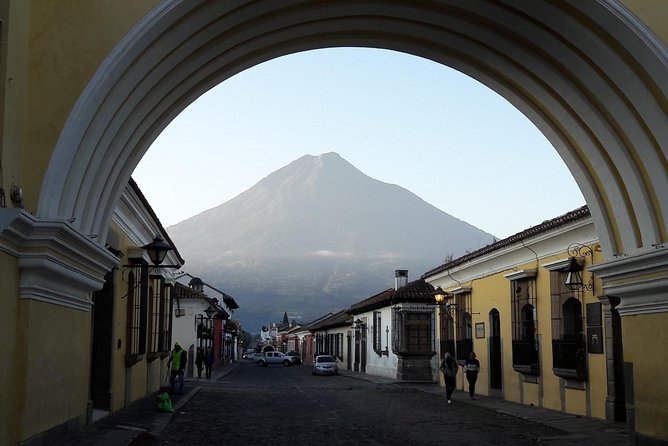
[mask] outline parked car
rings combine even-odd
[[[256,363],[260,360],[263,360],[264,358],[264,354],[260,352],[258,353],[253,353],[252,357],[250,358],[252,361],[252,362]]]
[[[301,356],[298,352],[294,351],[290,351],[285,355],[289,357],[293,365],[297,365],[301,364]]]
[[[335,358],[329,355],[320,355],[316,356],[312,366],[312,375],[338,375],[338,367],[337,362]]]
[[[266,367],[270,365],[276,364],[280,364],[286,366],[291,366],[292,362],[288,356],[281,352],[275,351],[270,351],[264,353],[262,358],[258,359],[256,362],[258,366],[262,367]]]

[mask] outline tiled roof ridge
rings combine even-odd
[[[388,288],[376,294],[356,303],[350,306],[350,310],[354,310],[356,309],[363,308],[376,302],[377,301],[381,301],[395,294],[394,288]]]
[[[546,221],[503,239],[493,243],[446,263],[427,272],[420,277],[424,279],[442,272],[481,256],[545,232],[564,225],[587,217],[591,215],[588,206],[583,206],[552,219]]]
[[[343,309],[320,320],[311,324],[306,327],[308,330],[315,331],[324,328],[332,327],[336,326],[347,325],[344,321],[350,317],[347,313],[347,309]]]

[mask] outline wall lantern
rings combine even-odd
[[[203,312],[205,312],[208,319],[211,319],[216,312],[217,311],[210,306]]]
[[[454,303],[445,303],[446,299],[454,295],[445,291],[439,286],[432,294],[434,298],[434,304],[440,307],[440,311],[449,316],[451,316],[455,313],[457,309],[457,305]]]
[[[574,257],[570,257],[568,265],[566,269],[567,275],[565,283],[566,287],[573,291],[579,291],[583,286],[582,271],[582,267],[579,263]]]
[[[146,250],[152,263],[156,266],[161,265],[165,258],[168,252],[174,249],[172,246],[165,242],[163,240],[160,236],[156,235],[152,242],[146,245],[142,246],[142,249]]]
[[[447,297],[447,293],[439,286],[432,294],[434,297],[437,306],[438,305],[442,305],[446,298]]]
[[[572,291],[578,291],[584,288],[585,290],[594,291],[594,280],[593,276],[585,283],[583,276],[583,266],[576,258],[576,256],[583,258],[590,255],[593,263],[593,253],[600,251],[599,245],[589,246],[577,243],[574,243],[569,246],[567,250],[569,256],[569,262],[564,271],[568,273],[565,282],[565,286]]]

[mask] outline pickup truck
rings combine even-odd
[[[278,364],[286,366],[292,365],[292,362],[290,358],[281,352],[277,351],[268,351],[263,354],[263,356],[254,358],[254,359],[258,366],[262,367],[266,367],[273,364]]]

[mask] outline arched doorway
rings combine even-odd
[[[502,357],[501,325],[499,311],[495,308],[489,312],[489,318],[490,334],[488,343],[489,351],[489,359],[490,393],[491,394],[496,391],[500,391],[503,387]]]

